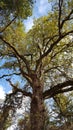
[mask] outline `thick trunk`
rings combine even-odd
[[[43,87],[37,79],[36,78],[33,82],[33,94],[31,102],[30,118],[31,124],[31,130],[44,130],[44,107],[43,92]]]
[[[43,101],[39,96],[37,100],[37,97],[33,97],[31,104],[31,119],[30,117],[31,121],[31,130],[44,130],[44,108]]]

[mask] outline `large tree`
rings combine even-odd
[[[54,1],[52,0],[51,2],[53,6],[51,12],[49,12],[48,16],[45,16],[36,20],[35,19],[34,25],[31,30],[27,33],[24,32],[23,25],[20,20],[18,20],[12,23],[12,22],[5,26],[0,37],[0,46],[1,44],[0,51],[0,56],[5,59],[5,64],[2,64],[2,68],[1,66],[0,68],[8,69],[9,70],[9,74],[7,73],[1,76],[0,78],[2,78],[6,77],[6,80],[9,82],[13,89],[12,93],[8,94],[5,101],[5,105],[3,109],[3,113],[4,117],[2,118],[1,125],[3,130],[3,126],[2,126],[5,121],[5,117],[9,116],[8,115],[8,111],[12,109],[14,111],[15,108],[18,107],[18,103],[20,106],[21,102],[20,97],[22,98],[22,96],[27,96],[31,98],[30,110],[30,114],[31,130],[44,130],[44,123],[45,115],[44,100],[53,97],[55,97],[55,95],[73,90],[73,74],[72,76],[73,70],[73,60],[72,62],[73,56],[73,5],[73,1],[71,0],[60,0]],[[14,84],[11,79],[13,75],[20,76],[21,79],[23,79],[23,87],[17,84]],[[19,96],[18,97],[19,93],[23,94]]]

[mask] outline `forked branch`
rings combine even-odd
[[[32,95],[30,92],[27,92],[23,90],[22,89],[17,87],[17,86],[12,83],[10,79],[7,79],[7,80],[12,87],[15,93],[20,92],[25,96],[29,96],[31,99]]]

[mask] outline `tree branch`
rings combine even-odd
[[[32,98],[32,94],[29,92],[27,92],[19,88],[13,84],[10,80],[11,79],[7,79],[7,80],[14,90],[15,93],[20,92],[25,96],[30,96],[28,97]]]
[[[43,41],[44,43],[47,39],[46,45],[45,43],[44,54],[47,48],[49,43],[55,39],[55,38],[59,36],[57,35],[55,35],[49,38],[49,37],[43,39]]]
[[[68,48],[73,46],[73,43],[70,44],[70,41],[69,43],[65,45],[52,56],[51,59],[55,58],[54,57],[62,52],[66,51],[67,49]]]
[[[62,20],[61,18],[62,14],[62,10],[63,0],[59,0],[59,5],[58,3],[59,8],[59,12],[58,25],[59,32],[59,36],[61,36],[61,29],[62,29],[65,22],[69,20],[72,20],[73,18],[73,17],[70,16],[73,14],[73,8],[68,15]],[[61,21],[62,21],[62,22],[61,23]]]
[[[2,78],[14,75],[20,75],[22,73],[13,73],[11,74],[7,74],[0,76],[0,79],[2,79]]]
[[[61,35],[61,30],[60,28],[61,24],[60,26],[61,20],[62,10],[63,0],[59,0],[59,14],[58,23],[59,35],[60,37]]]
[[[28,75],[27,73],[23,71],[23,66],[22,68],[21,63],[19,59],[20,58],[17,58],[18,60],[20,70],[23,77],[25,77],[30,84],[32,83],[32,80],[30,76],[29,77],[29,73]]]
[[[44,99],[45,98],[49,98],[56,95],[56,94],[61,93],[62,93],[69,90],[69,88],[64,89],[66,88],[64,87],[72,86],[70,91],[72,91],[73,89],[73,80],[70,80],[66,81],[62,83],[58,84],[53,87],[51,86],[49,90],[46,90],[43,94]]]
[[[36,65],[36,69],[37,69],[39,65],[43,58],[44,59],[52,50],[63,38],[72,33],[73,33],[73,30],[72,30],[66,33],[64,33],[59,37],[58,38],[54,43],[50,45],[49,49],[43,54],[41,56],[36,62],[37,62]]]
[[[14,21],[17,17],[18,16],[14,17],[4,28],[0,31],[0,33],[2,33],[13,23],[11,22],[15,22]]]
[[[73,13],[73,8],[70,13],[66,16],[64,20],[61,22],[60,28],[61,30],[63,26],[66,21],[71,20],[73,19],[73,18],[70,18]]]
[[[50,71],[58,68],[59,67],[61,66],[54,66],[56,67],[52,67],[45,70],[44,73],[48,73]]]
[[[62,90],[60,90],[55,93],[54,93],[53,97],[54,96],[57,94],[65,93],[66,92],[73,91],[73,86]]]
[[[0,36],[0,39],[13,50],[16,56],[17,57],[21,58],[25,64],[28,71],[29,72],[30,72],[30,68],[29,63],[24,56],[20,55],[14,47],[8,42],[4,39],[2,38],[4,37]]]

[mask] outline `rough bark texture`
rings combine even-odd
[[[43,88],[42,84],[41,84],[36,76],[34,76],[33,81],[33,94],[31,102],[30,118],[31,124],[31,130],[44,130],[44,107],[43,92]]]

